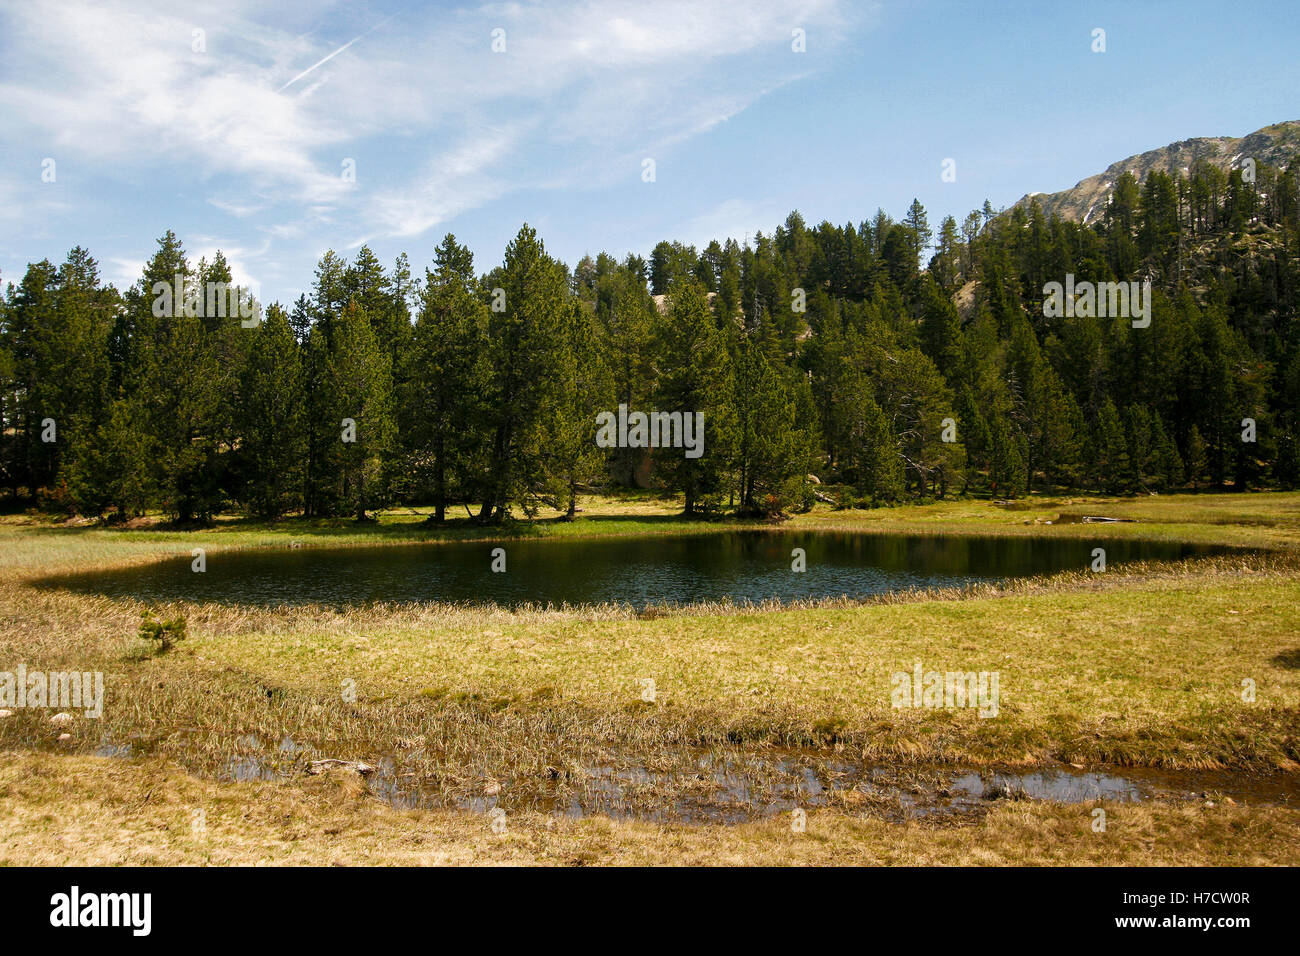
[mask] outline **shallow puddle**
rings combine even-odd
[[[934,766],[861,765],[806,751],[687,751],[671,768],[655,769],[636,763],[590,765],[501,780],[463,770],[452,778],[436,778],[413,772],[412,752],[375,759],[367,783],[371,794],[397,808],[456,808],[472,812],[534,812],[575,819],[593,815],[667,823],[735,824],[801,809],[835,806],[849,812],[896,821],[927,819],[935,822],[973,820],[1001,800],[1025,800],[1063,803],[1167,801],[1229,802],[1251,806],[1300,806],[1300,775],[1282,774],[1261,777],[1223,771],[1175,771],[1128,768],[1079,769],[1067,766],[1026,770]],[[286,736],[277,741],[246,735],[237,737],[215,776],[226,781],[282,781],[305,774],[311,761],[329,756]],[[125,759],[148,751],[145,747],[104,738],[94,753]]]
[[[700,757],[690,769],[659,771],[637,765],[584,767],[578,779],[491,781],[474,793],[450,798],[444,789],[423,787],[413,775],[399,773],[391,760],[381,761],[370,783],[372,793],[400,808],[453,806],[481,813],[496,809],[541,812],[573,818],[595,815],[669,823],[740,823],[802,808],[832,806],[898,821],[934,817],[977,816],[998,800],[1030,800],[1068,803],[1230,799],[1241,804],[1300,806],[1300,779],[1291,774],[1261,778],[1218,772],[1169,772],[1129,769],[1109,771],[1056,768],[1024,772],[970,768],[867,766],[797,757],[737,758]]]

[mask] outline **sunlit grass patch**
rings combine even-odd
[[[2,778],[24,820],[42,806],[95,806],[64,768],[86,768],[112,792],[154,775],[176,794],[189,788],[236,808],[269,798],[310,816],[320,783],[296,783],[309,756],[374,762],[385,781],[404,779],[451,815],[432,815],[435,847],[374,822],[390,812],[354,786],[319,831],[304,825],[295,841],[277,842],[274,827],[244,845],[230,833],[206,849],[169,839],[151,843],[158,859],[358,860],[367,852],[392,863],[423,852],[442,862],[501,859],[689,861],[704,850],[689,828],[672,834],[631,820],[566,822],[554,808],[598,806],[612,773],[622,780],[632,818],[711,796],[696,761],[750,766],[760,788],[772,753],[788,748],[818,763],[904,767],[1112,765],[1295,774],[1300,757],[1300,582],[1293,547],[1300,538],[1300,495],[1203,496],[1164,499],[1034,499],[1014,507],[968,500],[866,512],[819,509],[786,523],[793,528],[978,535],[1145,536],[1269,549],[1269,554],[1243,554],[851,601],[818,601],[789,607],[716,604],[638,612],[621,606],[548,609],[416,604],[342,608],[261,608],[178,602],[160,605],[33,588],[30,579],[52,568],[90,569],[189,553],[190,547],[275,547],[451,540],[477,529],[428,530],[421,515],[387,516],[377,531],[341,522],[327,528],[230,522],[199,532],[62,528],[24,518],[0,521],[0,670],[17,665],[103,669],[109,694],[102,721],[77,720],[63,742],[36,709],[0,719],[0,743],[47,774],[47,782]],[[1128,808],[1124,819],[1144,835],[1129,845],[1062,836],[1081,811],[1016,802],[958,827],[964,835],[897,851],[888,835],[913,824],[881,821],[859,796],[809,814],[814,833],[832,833],[863,861],[936,861],[945,852],[965,861],[1159,861],[1152,834],[1198,844],[1191,857],[1216,863],[1250,856],[1227,842],[1231,827],[1179,807]],[[494,533],[569,536],[727,530],[729,523],[675,521],[673,501],[590,499],[580,520],[495,529]],[[890,677],[921,662],[928,669],[999,672],[999,715],[986,720],[970,709],[893,708]],[[776,820],[727,828],[722,857],[751,863],[809,851]],[[144,652],[138,634],[144,613],[185,621],[188,637],[162,656]],[[520,828],[513,843],[481,843],[482,807],[492,785]],[[1296,819],[1282,811],[1238,808],[1235,816],[1294,839]],[[131,856],[125,835],[139,826],[125,815],[100,849]],[[1119,524],[1056,524],[1061,513],[1134,518]],[[1015,848],[1013,838],[1058,838],[1062,848]],[[1259,861],[1280,862],[1280,842],[1257,850]],[[276,780],[223,787],[212,783],[251,776]],[[95,752],[117,753],[115,760],[82,762]]]

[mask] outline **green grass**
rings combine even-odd
[[[405,509],[381,514],[377,523],[360,525],[349,519],[287,519],[273,524],[229,517],[200,530],[172,530],[155,517],[130,530],[90,525],[71,525],[42,517],[12,516],[0,518],[0,570],[102,565],[187,552],[193,547],[226,548],[289,546],[361,546],[382,543],[508,539],[514,537],[578,537],[708,533],[774,526],[769,520],[682,520],[678,501],[638,494],[630,498],[587,497],[581,500],[582,512],[575,522],[551,516],[515,521],[501,527],[483,527],[455,518],[444,529],[424,524],[430,509]],[[852,530],[864,533],[897,533],[1042,536],[1095,540],[1134,538],[1267,549],[1300,549],[1300,493],[1187,495],[1135,498],[1049,497],[1002,504],[974,499],[865,510],[835,510],[823,504],[780,525],[792,529]],[[1133,519],[1133,523],[1047,524],[1060,516],[1093,515]]]

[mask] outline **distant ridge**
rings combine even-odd
[[[1112,164],[1104,172],[1083,180],[1070,189],[1052,193],[1032,193],[1021,198],[1015,205],[1028,207],[1032,199],[1037,199],[1045,214],[1088,224],[1095,221],[1108,204],[1116,181],[1126,171],[1132,172],[1140,185],[1150,171],[1162,170],[1168,173],[1184,173],[1196,161],[1205,160],[1225,171],[1237,168],[1246,157],[1275,166],[1285,166],[1300,153],[1300,120],[1272,124],[1242,137],[1201,137],[1184,140],[1138,154]]]

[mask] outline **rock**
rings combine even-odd
[[[307,769],[308,775],[317,775],[335,769],[351,769],[363,776],[367,776],[375,771],[375,767],[360,761],[351,761],[334,758],[330,758],[322,760],[311,761]]]
[[[72,735],[68,733],[59,734],[58,741],[63,742],[68,741],[72,739]]]
[[[56,726],[66,726],[72,724],[74,719],[72,715],[66,712],[61,712],[49,717],[50,724]]]
[[[0,709],[0,718],[5,718],[13,716],[13,711],[6,709]]]
[[[484,788],[484,794],[487,796],[497,796],[500,792],[500,784],[495,781],[489,781]]]

